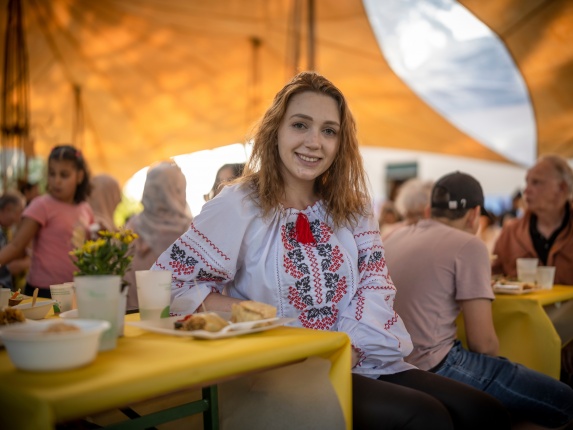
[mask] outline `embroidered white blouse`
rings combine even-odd
[[[347,332],[360,356],[360,362],[352,371],[371,377],[403,371],[414,367],[402,359],[412,351],[412,342],[403,322],[393,309],[396,290],[388,274],[378,225],[373,216],[361,219],[355,229],[343,228],[334,231],[329,225],[323,205],[320,201],[302,211],[308,218],[315,243],[301,244],[295,239],[294,230],[299,210],[285,209],[263,219],[258,208],[239,185],[226,186],[215,199],[206,203],[187,231],[158,258],[152,269],[167,269],[173,272],[171,311],[173,315],[185,315],[195,312],[207,295],[214,291],[238,298],[260,301],[276,306],[278,316],[297,318],[295,325],[315,329]]]

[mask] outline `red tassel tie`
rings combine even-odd
[[[304,244],[314,244],[315,240],[310,227],[309,221],[307,217],[304,213],[300,212],[297,217],[295,229],[295,233],[296,239],[299,243]]]

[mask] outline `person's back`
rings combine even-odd
[[[386,239],[385,246],[390,275],[398,289],[395,309],[404,320],[413,342],[415,348],[406,361],[424,370],[428,370],[439,364],[453,346],[457,336],[455,321],[461,310],[458,301],[479,298],[493,300],[494,295],[490,285],[489,258],[487,249],[478,237],[443,224],[431,219],[420,220],[416,225],[405,227],[396,231]],[[465,270],[456,270],[462,266]]]
[[[477,388],[495,397],[508,409],[515,420],[552,428],[570,423],[573,416],[573,389],[552,378],[498,356],[498,342],[493,323],[491,302],[494,298],[491,283],[489,255],[485,245],[476,235],[484,200],[481,185],[469,175],[457,172],[443,177],[436,182],[432,192],[431,207],[431,219],[420,221],[417,225],[400,230],[388,238],[385,244],[388,269],[397,289],[395,308],[404,321],[414,343],[414,352],[405,360],[419,367]],[[461,310],[463,314],[468,350],[456,339],[456,319]]]

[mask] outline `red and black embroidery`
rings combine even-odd
[[[178,275],[191,275],[194,271],[195,267],[199,261],[186,254],[185,251],[176,244],[173,244],[170,255],[170,260],[171,260],[169,264],[174,273]]]
[[[317,219],[309,223],[310,229],[315,240],[314,243],[300,243],[296,240],[295,223],[287,223],[282,230],[282,240],[286,251],[283,257],[283,263],[287,273],[294,278],[294,284],[289,289],[288,299],[291,304],[301,312],[299,319],[304,327],[317,329],[328,330],[337,322],[339,312],[337,305],[347,292],[346,278],[341,276],[337,273],[344,261],[342,253],[338,247],[328,243],[332,234],[328,226]]]
[[[221,282],[225,280],[225,278],[221,276],[217,276],[214,274],[205,270],[202,268],[200,268],[196,278],[199,281]]]

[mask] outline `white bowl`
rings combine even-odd
[[[59,314],[59,317],[62,318],[66,319],[71,318],[73,319],[78,318],[78,310],[76,309],[71,309],[73,310],[66,311]]]
[[[24,314],[27,319],[35,320],[39,320],[44,319],[53,305],[57,301],[53,300],[47,300],[43,301],[37,301],[33,308],[31,303],[20,304],[12,307],[14,309],[20,309]]]
[[[47,334],[46,329],[53,324],[62,324],[62,320],[50,319],[32,324],[17,324],[5,327],[0,330],[0,338],[3,342],[10,358],[16,368],[28,371],[56,371],[72,369],[89,364],[95,359],[99,346],[101,334],[110,327],[110,322],[99,320],[75,319],[66,321],[65,323],[77,326],[81,331],[52,332]]]

